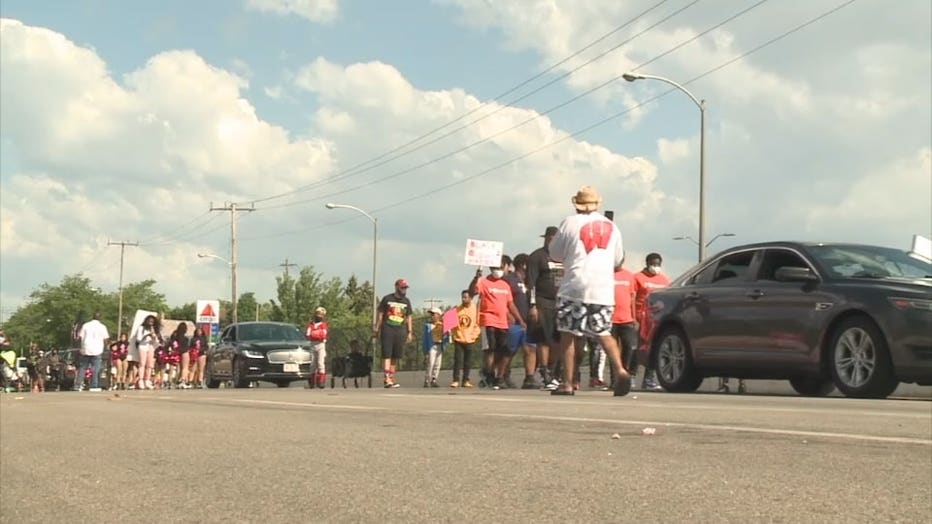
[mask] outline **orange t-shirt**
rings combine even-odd
[[[477,284],[477,290],[480,298],[479,315],[479,326],[484,327],[490,327],[508,329],[508,304],[513,301],[510,285],[503,279],[494,280],[487,277],[479,280]]]
[[[613,324],[627,324],[635,321],[632,311],[632,302],[636,284],[634,274],[623,268],[615,272],[614,281],[615,298],[613,318],[612,319]]]
[[[668,287],[670,283],[669,279],[662,273],[652,275],[643,270],[634,275],[635,281],[635,302],[636,314],[640,319],[645,315],[648,296],[653,290]]]

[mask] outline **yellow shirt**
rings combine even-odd
[[[478,315],[477,308],[474,302],[469,303],[471,304],[465,306],[461,304],[456,308],[458,319],[458,323],[457,327],[453,329],[453,338],[454,342],[470,344],[475,342],[479,339],[480,333],[480,328],[478,324]]]

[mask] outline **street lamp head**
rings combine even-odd
[[[673,237],[672,240],[686,240],[687,238],[688,237],[680,236],[676,236],[678,237]]]
[[[723,237],[732,237],[737,236],[733,233],[724,233],[720,235]]]
[[[332,203],[326,203],[325,206],[328,209],[334,209],[336,208],[336,204]]]
[[[629,82],[633,82],[637,80],[645,78],[641,75],[635,74],[630,72],[622,75],[623,79]]]
[[[197,253],[197,257],[201,258],[205,258],[209,256],[208,254],[202,253]]]

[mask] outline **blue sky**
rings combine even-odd
[[[515,158],[665,90],[659,83],[617,83],[515,131],[498,132],[598,85],[750,6],[745,1],[669,0],[625,30],[505,100],[511,100],[667,16],[673,17],[625,46],[525,100],[420,151],[348,180],[336,178],[347,168],[378,155],[475,108],[655,4],[659,0],[529,0],[523,4],[474,0],[413,1],[283,0],[125,2],[5,0],[0,6],[3,19],[2,98],[0,307],[7,315],[37,285],[80,270],[109,290],[116,287],[117,250],[105,248],[108,237],[143,241],[128,265],[127,280],[154,277],[173,304],[225,295],[228,279],[218,267],[192,256],[202,250],[229,256],[226,217],[203,215],[211,202],[251,200],[314,183],[319,189],[264,203],[241,221],[241,290],[274,299],[274,278],[284,257],[334,276],[369,275],[370,230],[364,221],[323,208],[322,196],[339,189],[341,202],[377,210]],[[932,234],[930,154],[930,6],[923,2],[879,3],[858,0],[811,26],[688,87],[709,102],[709,235],[734,232],[712,248],[771,239],[858,241],[905,247],[912,233]],[[677,274],[695,261],[695,247],[671,237],[697,234],[698,111],[684,95],[676,92],[599,128],[492,173],[380,213],[380,291],[401,274],[412,281],[412,294],[455,299],[472,270],[461,266],[465,238],[501,239],[511,254],[536,248],[539,232],[569,212],[568,198],[580,185],[595,185],[618,215],[634,270],[648,251],[664,252],[669,273]],[[767,2],[650,65],[643,72],[687,80],[843,3],[820,0],[804,3]],[[489,137],[488,142],[409,174],[379,182],[387,176]],[[143,187],[171,206],[142,204],[132,197]],[[335,9],[334,18],[314,19],[310,10],[325,3]]]

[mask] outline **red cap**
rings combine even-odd
[[[410,287],[408,283],[405,279],[401,278],[395,281],[395,286],[397,287],[401,287],[405,288]]]

